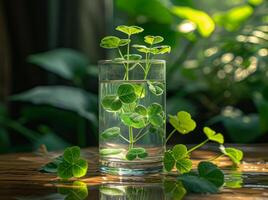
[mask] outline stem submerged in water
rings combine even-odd
[[[133,131],[132,127],[129,126],[129,150],[133,148],[134,141],[133,136]]]

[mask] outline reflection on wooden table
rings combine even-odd
[[[55,200],[64,199],[68,200],[97,199],[121,199],[157,200],[166,199],[180,199],[184,194],[184,190],[176,180],[175,176],[164,177],[163,175],[155,175],[143,177],[123,177],[104,175],[99,174],[98,169],[98,152],[96,147],[83,150],[84,157],[88,158],[89,166],[88,175],[84,178],[77,180],[73,180],[66,182],[60,181],[55,175],[41,173],[37,171],[43,164],[48,162],[60,153],[50,153],[47,155],[42,155],[35,153],[16,154],[0,155],[0,199],[7,200],[15,199],[20,200]],[[243,162],[238,169],[232,167],[230,161],[224,157],[220,159],[215,163],[224,170],[226,183],[220,193],[211,195],[187,194],[183,199],[268,199],[268,144],[246,145],[235,146],[243,149],[245,153],[245,157]],[[194,162],[195,166],[201,160],[212,158],[217,150],[215,146],[207,145],[203,149],[193,153]],[[171,186],[166,183],[171,181]]]

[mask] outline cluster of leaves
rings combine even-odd
[[[169,172],[175,167],[180,174],[183,174],[191,171],[192,167],[192,163],[190,159],[191,152],[202,146],[208,142],[208,141],[212,141],[220,144],[220,149],[222,154],[216,157],[215,159],[224,155],[229,157],[234,164],[238,165],[243,157],[243,153],[241,150],[234,148],[225,148],[223,145],[224,141],[224,137],[221,133],[217,133],[209,127],[203,127],[203,131],[207,138],[206,140],[188,150],[186,146],[182,144],[175,145],[173,148],[165,152],[164,159],[164,166],[166,171]],[[182,134],[187,134],[194,130],[196,126],[196,122],[192,118],[190,114],[184,111],[179,111],[176,116],[169,116],[169,120],[170,124],[175,128],[168,137],[167,142],[173,134],[177,131]]]
[[[60,156],[54,159],[52,162],[48,163],[41,168],[40,171],[43,172],[53,173],[57,173],[60,178],[64,179],[68,179],[74,177],[79,178],[85,176],[87,172],[88,166],[88,164],[86,160],[80,157],[80,148],[76,146],[72,146],[74,147],[69,147],[64,150],[63,156]]]

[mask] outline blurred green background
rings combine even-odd
[[[162,58],[167,60],[167,113],[174,114],[181,109],[191,113],[200,125],[196,131],[201,131],[203,125],[208,125],[223,133],[228,143],[249,143],[268,142],[268,73],[267,69],[268,51],[268,0],[226,0],[222,1],[200,0],[82,0],[14,0],[12,1],[0,1],[0,134],[0,153],[36,150],[41,144],[45,144],[49,150],[61,149],[69,145],[94,146],[98,145],[98,108],[97,104],[98,76],[97,61],[114,56],[99,47],[100,39],[106,35],[115,34],[114,27],[121,24],[142,26],[146,31],[137,40],[141,41],[144,34],[161,35],[166,39],[166,43],[172,46],[172,53]],[[171,142],[194,143],[202,141],[202,135],[196,134],[193,138],[190,134],[185,137],[176,136]]]

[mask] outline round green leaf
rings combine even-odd
[[[138,84],[133,84],[134,90],[135,88],[135,93],[138,99],[139,98],[144,98],[145,96],[145,90],[143,86]]]
[[[163,94],[164,90],[164,88],[165,88],[163,84],[158,82],[152,82],[148,81],[149,90],[154,94],[157,96],[159,96]]]
[[[214,141],[218,143],[223,144],[224,142],[224,138],[222,134],[221,133],[217,133],[216,135],[216,132],[208,127],[204,127],[203,130],[203,131],[206,135],[209,140]]]
[[[72,177],[73,177],[72,170],[72,164],[68,163],[67,161],[63,161],[63,162],[59,164],[58,168],[58,172],[57,173],[60,178],[64,179],[68,179]]]
[[[120,85],[117,91],[117,94],[119,98],[123,103],[127,103],[128,104],[134,102],[137,98],[137,96],[136,96],[134,87],[130,84],[129,83],[125,83]]]
[[[126,159],[131,161],[132,160],[136,159],[137,155],[135,154],[129,153],[129,151],[126,155]]]
[[[175,145],[172,150],[173,155],[176,160],[179,160],[185,158],[187,155],[187,148],[186,146],[182,144],[177,144],[179,145]]]
[[[128,153],[135,154],[133,155],[137,155],[141,154],[146,153],[146,150],[144,148],[138,147],[137,148],[133,148],[128,151]]]
[[[153,54],[161,54],[170,53],[171,49],[171,47],[167,45],[163,45],[161,46],[154,47],[149,51]]]
[[[127,45],[132,41],[129,39],[121,39],[119,43],[119,46],[123,46]]]
[[[72,146],[74,147],[69,147],[65,149],[63,156],[64,160],[69,163],[72,164],[76,162],[80,157],[80,148],[77,146]]]
[[[122,102],[121,101],[117,96],[112,95],[108,95],[103,98],[101,103],[105,110],[106,109],[108,111],[116,111],[120,110],[122,106]]]
[[[155,114],[157,115],[152,115],[149,117],[149,121],[153,126],[158,127],[162,126],[164,122],[164,121],[163,117],[159,114]]]
[[[212,183],[216,186],[219,187],[223,185],[224,183],[224,175],[223,173],[217,166],[210,162],[203,161],[199,163],[198,168],[199,176],[204,178],[211,182]]]
[[[182,160],[178,160],[176,163],[176,168],[181,174],[186,173],[190,171],[191,171],[192,167],[192,161],[189,159],[180,159]]]
[[[163,163],[164,161],[164,167],[167,172],[170,172],[173,168],[175,164],[175,160],[172,154],[172,152],[168,151],[166,153],[165,151],[164,158]]]
[[[102,156],[106,156],[120,154],[122,152],[123,152],[124,149],[117,149],[111,148],[107,148],[105,149],[101,149],[100,152],[101,157]]]
[[[144,53],[149,53],[150,52],[150,48],[149,48],[144,45],[140,45],[134,44],[136,45],[132,45],[132,47],[137,49],[137,51]]]
[[[101,138],[106,140],[107,139],[112,139],[118,137],[120,134],[120,128],[118,127],[111,127],[113,128],[109,128],[102,132],[101,134]]]
[[[145,153],[138,154],[138,157],[142,159],[146,158],[148,155],[148,153],[147,152],[143,152]]]
[[[138,60],[142,59],[142,56],[138,54],[130,54],[128,55],[124,55],[124,59],[127,60]]]
[[[149,116],[153,116],[162,112],[162,105],[161,105],[157,103],[152,103],[148,108],[148,114]]]
[[[87,161],[83,159],[78,159],[80,160],[76,161],[77,162],[73,164],[72,168],[72,172],[73,176],[77,178],[85,176],[87,172],[88,166],[88,165]]]
[[[101,40],[100,47],[101,45],[101,47],[110,49],[114,48],[118,48],[119,45],[121,40],[120,39],[120,38],[113,36],[107,36],[105,37]]]
[[[136,128],[142,128],[146,126],[146,117],[135,112],[133,113],[124,113],[120,114],[120,117],[122,121],[125,125],[130,126]]]
[[[126,34],[130,36],[130,35],[135,34],[139,34],[137,33],[143,32],[144,29],[140,27],[136,26],[132,26],[120,25],[121,26],[117,26],[116,29],[117,30]]]
[[[237,165],[240,164],[240,163],[243,158],[243,152],[241,150],[234,148],[225,148],[225,147],[221,145],[220,149],[222,153],[229,157],[232,161],[233,163]]]
[[[147,116],[147,110],[144,106],[140,105],[137,105],[134,111],[139,114],[145,116]]]
[[[160,43],[165,39],[163,37],[159,36],[155,36],[147,35],[149,36],[145,36],[144,39],[145,43],[152,45],[155,44]]]
[[[195,121],[191,118],[191,116],[188,112],[182,111],[181,111],[177,113],[177,116],[169,116],[169,121],[172,126],[179,132],[183,134],[186,134],[194,130],[196,126],[196,125]]]

